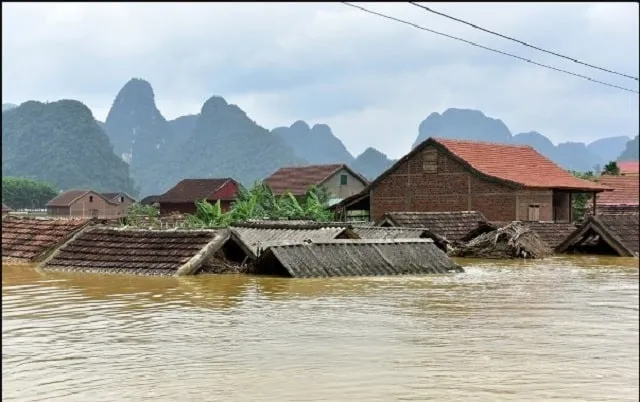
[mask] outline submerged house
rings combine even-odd
[[[623,176],[633,176],[638,177],[640,174],[640,161],[618,161],[617,164],[620,170],[620,174]]]
[[[631,175],[625,176],[601,175],[598,181],[601,184],[613,189],[614,190],[598,194],[596,198],[596,214],[605,213],[632,212],[639,212],[640,196],[640,177]]]
[[[262,181],[272,190],[275,195],[281,195],[288,191],[297,197],[301,197],[305,195],[309,188],[313,186],[323,187],[336,198],[341,199],[348,197],[360,192],[368,185],[368,181],[345,164],[327,164],[323,165],[315,165],[284,167],[279,169]]]
[[[487,221],[482,213],[475,211],[458,211],[454,212],[391,212],[384,214],[383,219],[377,222],[377,226],[388,227],[421,228],[426,228],[431,232],[451,242],[461,241],[471,232]]]
[[[230,209],[239,189],[240,185],[233,178],[211,178],[207,179],[184,179],[159,197],[158,201],[160,210],[160,214],[164,215],[174,213],[196,213],[196,201],[200,201],[205,200],[212,204],[214,204],[220,201],[222,210],[226,211]]]
[[[582,253],[605,254],[631,257],[638,256],[640,247],[639,228],[640,222],[638,214],[599,214],[601,215],[591,216],[564,241],[556,247],[556,252],[561,253]]]
[[[421,143],[373,181],[359,194],[346,198],[332,208],[336,214],[337,220],[346,220],[350,210],[368,210],[371,219],[377,222],[384,218],[385,213],[396,211],[419,212],[478,211],[491,221],[542,221],[569,222],[573,220],[571,207],[573,193],[599,193],[609,189],[605,186],[575,177],[530,147],[526,146],[434,138],[429,138]]]
[[[147,230],[98,227],[93,227],[82,231],[60,247],[38,266],[44,271],[60,271],[143,275],[196,275],[206,273],[223,273],[234,269],[241,270],[241,262],[245,255],[230,237],[229,230]]]
[[[374,240],[336,240],[320,243],[298,244],[271,246],[262,253],[255,265],[256,274],[302,278],[348,276],[362,276],[447,273],[452,272],[463,272],[462,268],[455,263],[429,239],[378,239]]]
[[[262,250],[274,245],[320,242],[338,239],[358,239],[359,237],[353,230],[345,225],[326,224],[313,222],[298,224],[271,222],[270,223],[263,222],[261,223],[244,223],[234,225],[231,229],[232,233],[251,261],[256,260]]]
[[[106,198],[101,194],[92,190],[70,190],[62,193],[47,203],[46,206],[48,215],[52,217],[90,218],[113,219],[123,216],[124,212],[120,204],[112,201]]]
[[[14,263],[23,263],[36,262],[44,258],[57,247],[69,239],[76,233],[91,224],[89,219],[55,219],[6,217],[2,222],[2,257],[3,261]]]

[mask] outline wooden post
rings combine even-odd
[[[569,221],[570,223],[573,222],[573,209],[572,205],[573,201],[572,195],[574,194],[570,192],[569,195],[569,204],[568,202],[569,211],[568,215],[569,217]]]
[[[592,204],[592,216],[595,216],[596,214],[596,194],[594,191],[592,194],[593,199]]]

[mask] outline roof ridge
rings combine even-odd
[[[278,169],[295,168],[308,168],[315,167],[344,166],[347,164],[345,163],[329,163],[325,164],[315,164],[295,165],[291,165],[283,166]]]
[[[494,145],[510,147],[517,148],[529,148],[535,150],[533,146],[526,144],[516,144],[499,142],[491,141],[475,140],[461,139],[456,139],[441,137],[428,137],[438,142],[443,141],[455,142],[464,143],[469,143],[489,145]]]

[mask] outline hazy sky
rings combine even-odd
[[[416,137],[419,123],[431,112],[441,112],[450,107],[479,109],[489,116],[502,119],[514,133],[536,130],[558,142],[591,140],[605,136],[638,134],[639,96],[522,62],[359,11],[340,3],[86,3],[2,3],[2,102],[20,103],[30,99],[49,101],[65,98],[81,100],[93,110],[95,117],[103,121],[118,90],[132,77],[144,78],[152,84],[159,109],[167,119],[199,111],[204,101],[215,93],[240,106],[249,116],[267,129],[290,124],[297,120],[327,124],[355,155],[371,145],[396,158],[407,152]],[[635,76],[639,75],[638,5],[633,3],[499,3],[424,3],[435,9],[528,42],[594,64]],[[639,81],[618,77],[530,49],[425,11],[406,3],[357,3],[365,7],[543,63],[637,90]]]

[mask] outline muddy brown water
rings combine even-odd
[[[38,273],[33,267],[2,265],[2,401],[423,401],[427,400],[498,401],[637,401],[639,389],[638,300],[639,286],[638,259],[554,258],[539,262],[495,262],[460,260],[468,272],[462,274],[424,277],[346,278],[303,280],[234,276],[186,278],[155,278],[70,274]]]

